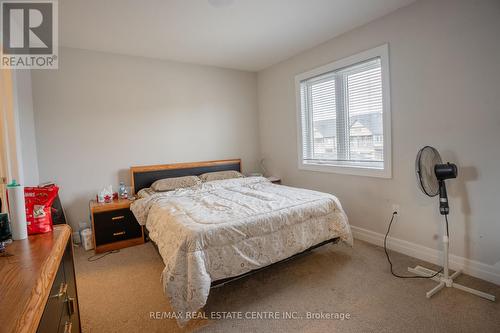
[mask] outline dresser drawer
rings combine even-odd
[[[65,295],[64,291],[66,287],[66,282],[65,278],[63,265],[60,265],[53,282],[47,301],[44,311],[37,330],[38,333],[44,333],[57,332],[60,320],[64,307]]]
[[[76,285],[73,262],[72,245],[71,239],[67,243],[66,248],[60,263],[44,309],[43,314],[38,326],[37,333],[71,333],[80,332],[80,324]]]
[[[96,246],[140,237],[142,236],[142,227],[139,225],[130,209],[119,209],[117,210],[95,213],[94,214],[94,229]]]

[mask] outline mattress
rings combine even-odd
[[[212,181],[194,187],[159,193],[137,200],[130,207],[140,224],[145,225],[149,232],[149,236],[157,245],[165,266],[161,277],[164,291],[176,313],[180,314],[178,321],[181,325],[185,322],[185,314],[197,311],[205,305],[212,281],[240,275],[249,271],[263,267],[292,256],[326,240],[338,237],[346,243],[352,245],[352,235],[347,218],[337,198],[331,194],[273,184],[264,177],[243,178]]]

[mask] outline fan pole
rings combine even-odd
[[[444,266],[443,270],[444,272],[444,276],[443,278],[447,280],[449,277],[449,237],[448,235],[444,235],[443,238],[444,258]],[[448,285],[448,281],[446,281],[448,287],[451,285]]]

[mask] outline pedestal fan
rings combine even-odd
[[[476,295],[495,302],[495,296],[458,284],[453,281],[461,272],[460,269],[449,275],[449,229],[447,216],[449,212],[448,198],[446,189],[445,180],[456,178],[458,173],[457,166],[451,163],[442,163],[441,157],[436,149],[429,146],[425,146],[418,152],[415,165],[416,169],[417,182],[423,193],[430,197],[436,197],[439,193],[439,206],[440,214],[444,215],[446,223],[446,233],[443,237],[444,258],[443,263],[443,274],[420,266],[413,268],[408,268],[408,271],[423,277],[427,277],[438,282],[438,285],[426,293],[427,298],[429,298],[446,286],[447,287],[453,287]]]

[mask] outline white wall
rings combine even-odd
[[[256,84],[256,73],[245,72],[133,57],[63,48],[60,52],[59,70],[33,70],[32,75],[40,181],[54,180],[60,185],[62,198],[70,223],[76,228],[81,221],[88,221],[88,201],[93,198],[98,190],[111,183],[116,189],[119,181],[130,183],[128,170],[130,166],[232,158],[242,158],[244,172],[257,170],[259,156]]]
[[[12,70],[14,93],[14,102],[17,121],[17,127],[20,150],[19,158],[21,167],[20,172],[22,179],[17,180],[26,186],[33,186],[39,184],[39,175],[37,155],[37,149],[35,135],[35,129],[34,114],[32,96],[32,87],[30,70]]]
[[[401,205],[401,214],[393,230],[394,237],[439,250],[442,231],[442,219],[437,210],[437,199],[425,197],[416,187],[414,172],[414,159],[418,149],[427,144],[437,147],[445,160],[457,163],[460,168],[459,179],[450,181],[448,190],[451,198],[451,252],[455,255],[478,261],[500,274],[500,220],[497,207],[500,203],[500,61],[500,1],[420,1],[334,39],[258,73],[258,85],[260,137],[262,154],[271,173],[281,176],[284,183],[333,193],[339,197],[346,210],[352,225],[380,233],[385,233],[393,202]],[[393,160],[393,178],[389,180],[365,177],[323,173],[297,170],[296,115],[294,75],[388,42],[390,50]]]

